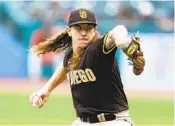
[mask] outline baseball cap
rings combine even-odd
[[[85,9],[75,9],[77,10],[73,10],[70,14],[69,19],[68,26],[73,26],[71,25],[86,23],[93,24],[97,25],[95,16],[93,12],[89,10]]]

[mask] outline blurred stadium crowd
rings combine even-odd
[[[99,30],[102,34],[103,33],[110,29],[117,24],[123,24],[127,27],[130,32],[135,32],[137,29],[141,32],[173,32],[173,25],[174,5],[173,1],[166,2],[162,1],[133,1],[125,2],[127,1],[122,2],[118,1],[50,1],[37,2],[27,1],[21,1],[19,2],[13,1],[9,2],[0,2],[0,17],[1,23],[5,25],[19,40],[24,41],[25,31],[28,30],[29,32],[28,34],[34,30],[43,26],[44,25],[54,25],[63,26],[67,24],[67,22],[70,10],[83,7],[93,10],[96,14],[98,18]]]
[[[81,8],[81,7],[90,9],[94,11],[97,17],[98,23],[98,28],[100,35],[107,31],[114,27],[114,26],[118,24],[122,24],[127,27],[129,32],[135,32],[138,30],[142,33],[174,33],[174,1],[122,1],[106,1],[108,0],[102,1],[76,1],[70,0],[72,1],[45,1],[41,2],[37,1],[16,1],[0,2],[0,27],[5,27],[3,28],[7,29],[11,36],[17,40],[23,48],[27,49],[31,45],[36,44],[42,41],[46,38],[65,28],[66,27],[70,11],[75,8]],[[53,61],[52,60],[51,56],[45,56],[42,61],[48,64]],[[0,33],[5,32],[0,28]]]

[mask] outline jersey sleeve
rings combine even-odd
[[[98,38],[96,42],[91,45],[91,47],[90,47],[92,52],[95,53],[95,56],[103,58],[108,57],[113,57],[114,56],[117,49],[118,48],[114,45],[115,46],[111,47],[111,49],[107,49],[106,50],[105,45],[109,32],[106,33],[101,37],[99,39]]]

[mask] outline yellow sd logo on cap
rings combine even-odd
[[[83,19],[87,18],[87,12],[83,10],[80,10],[79,13],[81,18]]]

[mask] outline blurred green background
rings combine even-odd
[[[75,112],[72,103],[71,96],[69,95],[52,95],[49,100],[47,104],[41,109],[38,109],[34,107],[32,107],[28,100],[29,95],[24,93],[1,93],[0,96],[1,101],[0,110],[0,125],[42,125],[40,124],[49,125],[68,125],[72,123],[76,118],[75,116]],[[130,98],[129,96],[130,112],[130,113],[135,125],[174,125],[174,116],[173,118],[174,111],[173,98],[172,100],[168,99],[158,99],[150,98],[152,99],[146,98]]]

